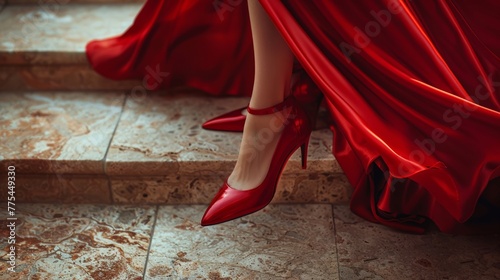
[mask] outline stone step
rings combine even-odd
[[[0,21],[5,28],[0,29],[0,91],[54,90],[127,90],[138,84],[138,81],[111,81],[95,73],[90,67],[85,55],[85,46],[87,42],[93,39],[105,38],[123,33],[131,24],[142,5],[139,1],[125,1],[134,3],[111,4],[64,4],[53,6],[46,4],[16,5],[5,5],[0,11]],[[24,3],[30,1],[12,1],[8,3]]]
[[[124,91],[78,91],[0,92],[0,140],[3,144],[0,149],[1,181],[6,182],[8,166],[14,166],[16,170],[16,200],[22,202],[107,203],[142,203],[187,204],[208,203],[234,166],[241,133],[217,132],[202,130],[200,124],[207,119],[247,104],[248,98],[214,98],[193,90],[178,90],[167,92],[153,92],[143,96],[134,96]],[[309,147],[308,170],[301,170],[299,152],[293,155],[285,169],[274,202],[299,203],[328,203],[347,202],[350,194],[350,186],[331,152],[332,134],[319,118],[321,127],[313,132]],[[0,192],[0,198],[5,201],[7,192]]]

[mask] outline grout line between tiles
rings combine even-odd
[[[335,242],[335,250],[336,258],[338,273],[338,279],[340,280],[341,278],[341,269],[339,259],[339,253],[337,241],[337,232],[335,218],[335,213],[334,209],[335,205],[331,204],[332,217],[333,221],[333,227]]]
[[[110,205],[114,205],[115,204],[112,188],[112,183],[110,177],[106,175],[104,175],[107,180],[109,193],[109,197]]]
[[[159,205],[156,205],[155,208],[155,215],[152,228],[151,230],[150,241],[148,247],[145,261],[144,266],[143,274],[142,279],[146,279],[146,276],[149,259],[150,251],[153,241],[155,230],[156,225],[158,217],[159,211]]]
[[[104,176],[107,178],[108,183],[109,195],[110,203],[114,205],[115,202],[113,194],[112,183],[110,176],[108,176],[106,169],[107,156],[114,138],[116,132],[122,117],[128,97],[128,93],[125,93],[124,101],[123,101],[119,115],[114,129],[112,134],[102,162]]]
[[[125,93],[125,97],[123,101],[119,115],[114,129],[112,134],[107,148],[105,154],[103,158],[103,172],[106,176],[108,175],[106,169],[106,167],[107,157],[113,141],[115,135],[119,125],[121,121],[122,116],[125,109],[126,103],[128,99],[128,93]],[[108,178],[109,180],[109,175]]]

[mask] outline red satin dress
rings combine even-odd
[[[500,0],[439,0],[431,1],[385,0],[343,1],[259,0],[291,48],[300,64],[324,95],[333,120],[333,153],[343,169],[354,189],[351,201],[351,210],[365,219],[402,230],[420,233],[432,222],[443,232],[466,233],[500,231],[500,19]],[[191,86],[214,95],[249,95],[252,88],[254,69],[252,40],[246,0],[204,0],[166,1],[148,0],[130,28],[122,36],[90,42],[87,46],[87,55],[95,70],[105,76],[114,79],[142,78],[151,87]],[[155,72],[168,73],[155,81]]]

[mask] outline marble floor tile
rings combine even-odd
[[[4,211],[1,212],[0,249],[0,279],[75,279],[79,280],[94,279],[142,279],[154,221],[155,207],[76,205],[19,204],[16,208],[16,254],[17,258],[16,262],[15,273],[5,273],[9,264],[5,261],[8,257],[7,237],[9,233]]]
[[[338,274],[333,227],[332,210],[331,205],[271,205],[259,212],[224,224],[202,228],[198,223],[206,206],[161,206],[159,210],[146,270],[145,279],[253,279],[318,279],[338,279]]]
[[[381,225],[370,223],[353,214],[346,205],[334,206],[335,227],[339,262],[340,278],[348,280],[355,279],[420,279],[424,280],[435,279],[476,279],[487,280],[500,279],[500,235],[478,236],[455,236],[434,231],[423,235],[416,235],[399,232]]]
[[[203,122],[218,115],[247,105],[248,98],[210,98],[197,92],[180,92],[175,93],[151,93],[141,96],[129,96],[122,116],[106,159],[106,174],[111,175],[127,174],[132,175],[169,175],[181,173],[195,173],[208,175],[216,173],[228,174],[233,168],[241,138],[241,133],[220,132],[208,131],[201,128]],[[309,147],[308,170],[337,173],[341,172],[340,168],[331,153],[332,134],[327,128],[313,132]],[[288,163],[286,172],[295,172],[301,169],[298,151]]]
[[[57,56],[80,52],[80,58],[85,59],[84,51],[86,43],[93,39],[105,38],[121,34],[130,26],[142,5],[140,4],[126,4],[118,5],[108,4],[90,5],[66,4],[70,1],[59,1],[48,4],[24,5],[7,5],[0,15],[0,22],[5,26],[10,27],[0,29],[0,53],[9,54],[10,63],[24,60],[37,59],[37,57],[28,56],[23,59],[23,52],[35,51],[39,53],[48,52],[59,53],[52,56],[55,60],[61,59]]]
[[[6,165],[14,165],[17,173],[61,173],[84,174],[103,174],[103,160],[121,112],[125,94],[116,92],[108,92],[104,94],[100,92],[40,92],[30,93],[8,92],[0,94],[0,140],[3,144],[0,148],[0,164],[5,171]]]

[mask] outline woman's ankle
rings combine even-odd
[[[261,183],[267,174],[270,166],[271,160],[275,150],[286,120],[285,112],[281,111],[272,114],[259,116],[248,114],[243,135],[237,162],[233,171],[228,180],[228,184],[232,187],[239,190],[256,188]]]

